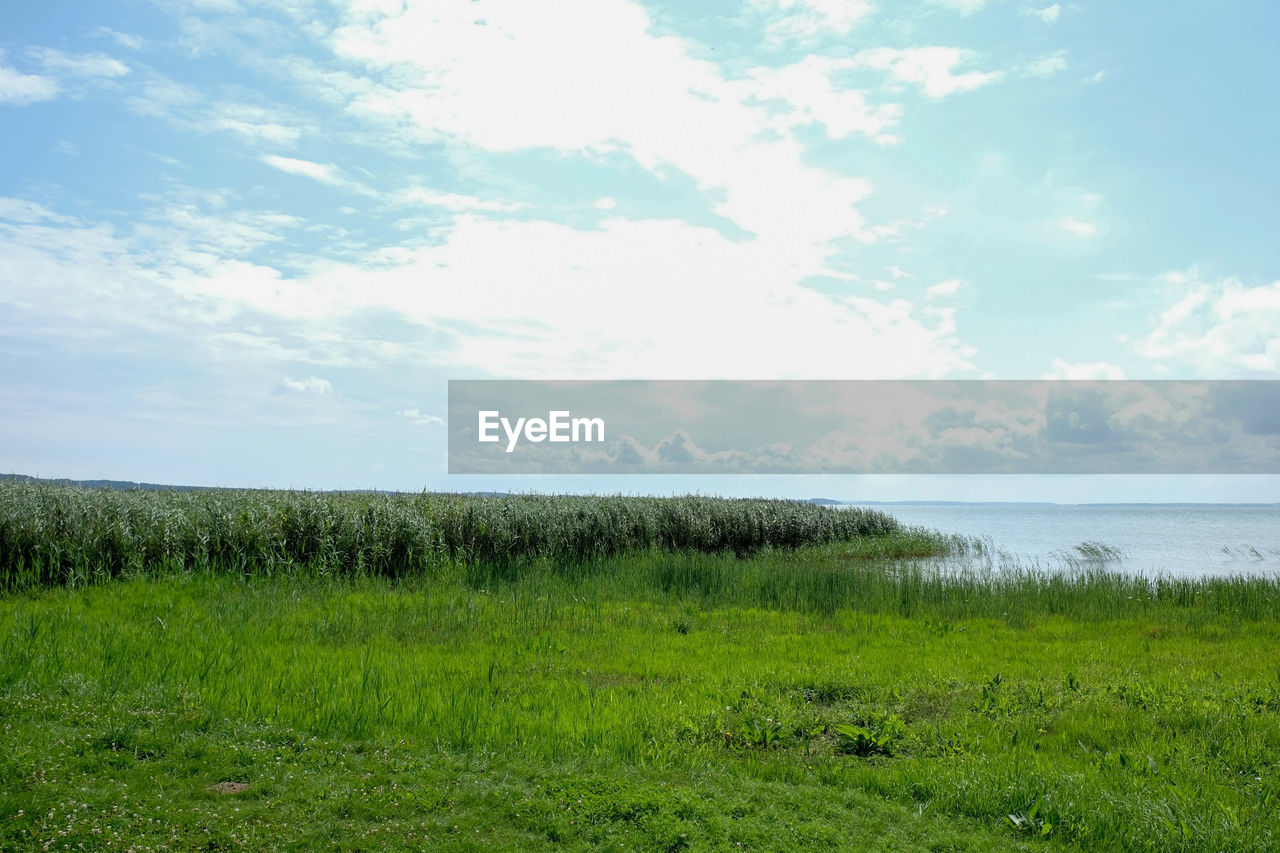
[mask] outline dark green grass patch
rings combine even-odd
[[[814,774],[800,780],[772,781],[745,774],[627,766],[599,759],[581,759],[553,766],[510,755],[449,753],[407,738],[375,744],[311,736],[269,725],[226,722],[210,725],[193,709],[135,709],[113,723],[28,698],[12,713],[2,743],[11,752],[0,797],[0,848],[18,850],[482,850],[505,849],[704,850],[853,849],[978,851],[1021,848],[1016,838],[1001,830],[826,784]],[[124,723],[165,748],[150,757],[103,745],[98,737],[104,728]],[[52,727],[49,716],[66,722]]]

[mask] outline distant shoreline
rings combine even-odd
[[[1280,502],[1202,502],[1180,501],[1156,502],[1097,502],[1065,503],[1046,501],[991,501],[919,500],[849,500],[825,498],[772,498],[780,500],[792,500],[832,507],[857,506],[975,506],[1034,507],[1098,507],[1217,506],[1280,507]],[[167,484],[101,479],[44,478],[30,475],[10,473],[0,475],[0,482],[13,481],[36,484],[117,490],[176,491],[304,491],[346,494],[412,495],[421,493],[416,491],[373,489],[308,489]],[[499,497],[522,493],[490,491],[475,491],[462,493],[474,496]]]

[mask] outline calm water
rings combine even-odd
[[[1098,542],[1123,551],[1125,558],[1105,563],[1109,569],[1148,574],[1159,572],[1180,575],[1280,574],[1280,505],[1185,504],[1127,505],[1044,505],[1011,503],[996,505],[887,505],[875,507],[910,525],[919,525],[949,533],[989,538],[994,546],[1023,563],[1047,567],[1067,565],[1062,556],[1083,542]]]

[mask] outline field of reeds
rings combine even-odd
[[[627,553],[651,551],[751,554],[759,551],[883,537],[900,529],[891,517],[869,510],[840,511],[808,503],[776,500],[729,500],[690,496],[674,498],[515,495],[496,497],[438,494],[402,495],[269,491],[115,491],[0,481],[0,590],[49,585],[81,585],[125,576],[211,568],[243,574],[271,574],[301,570],[321,574],[398,577],[428,573],[447,565],[468,564],[499,571],[539,561],[562,567]]]
[[[1280,846],[1280,590],[1275,577],[1141,578],[1105,572],[1106,545],[1086,542],[1067,572],[1004,565],[992,546],[901,528],[884,515],[783,502],[678,499],[333,495],[257,492],[117,493],[20,485],[0,492],[7,592],[0,596],[0,850],[408,850],[439,849],[792,850],[796,849],[1266,851]]]

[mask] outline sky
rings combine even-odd
[[[1275,477],[447,477],[446,384],[449,379],[1280,379],[1280,53],[1280,5],[1268,1],[1031,3],[1024,0],[752,0],[746,3],[439,0],[62,0],[0,7],[0,472],[43,476],[257,487],[679,492],[871,499],[1280,500]]]

